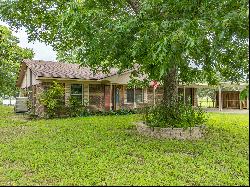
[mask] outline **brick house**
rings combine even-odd
[[[109,74],[99,73],[95,74],[88,68],[79,66],[79,64],[71,64],[37,60],[24,60],[21,65],[19,74],[16,85],[20,88],[20,96],[28,96],[34,108],[35,114],[39,116],[43,116],[44,108],[39,102],[39,95],[48,88],[52,81],[56,81],[62,84],[65,89],[65,104],[67,104],[70,96],[75,97],[80,101],[87,100],[89,109],[92,110],[111,110],[139,108],[147,104],[151,105],[160,101],[164,90],[160,87],[155,90],[150,86],[147,88],[129,88],[127,86],[131,72],[130,70],[118,74],[118,69],[112,68]],[[181,93],[185,92],[185,98],[187,101],[190,97],[193,106],[197,106],[197,99],[196,92],[197,88],[185,86],[185,91],[182,86],[179,86],[179,92]],[[30,91],[28,95],[27,94],[26,90]]]

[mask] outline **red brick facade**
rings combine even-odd
[[[107,111],[112,110],[127,109],[142,108],[146,106],[151,106],[155,103],[156,104],[160,103],[163,95],[163,91],[162,87],[158,87],[155,91],[155,94],[152,87],[145,88],[142,90],[143,96],[142,102],[127,102],[127,89],[126,85],[115,85],[109,86],[111,85],[97,84],[83,84],[84,89],[83,94],[83,98],[88,100],[88,106],[89,110],[96,111]],[[28,95],[30,101],[32,112],[36,115],[42,117],[44,116],[44,110],[45,110],[44,106],[40,103],[39,99],[41,94],[44,90],[48,89],[51,84],[50,82],[44,82],[33,86],[28,89],[32,90]],[[192,88],[186,88],[186,97],[192,96],[192,102],[193,106],[197,106],[196,89]],[[67,105],[67,101],[70,96],[70,83],[62,83],[65,88],[65,102]],[[183,89],[178,89],[181,94],[183,93]],[[155,102],[154,100],[155,97]]]

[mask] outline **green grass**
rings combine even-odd
[[[249,185],[249,136],[248,115],[238,114],[211,114],[206,135],[203,139],[194,141],[166,140],[160,140],[138,135],[135,129],[134,121],[139,120],[140,116],[136,115],[122,116],[102,116],[47,120],[27,120],[21,115],[15,115],[12,108],[0,106],[0,185]]]

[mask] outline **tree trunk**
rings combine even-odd
[[[172,67],[167,73],[164,78],[163,84],[163,88],[164,90],[162,104],[166,106],[172,106],[176,104],[177,103],[178,95],[178,88],[177,75],[177,71],[176,67]]]
[[[139,8],[140,0],[127,0],[127,2],[136,14],[140,13],[139,12]]]

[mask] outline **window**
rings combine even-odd
[[[135,99],[137,103],[142,102],[143,102],[143,89],[135,89]]]
[[[134,90],[135,92],[135,102],[138,103],[143,102],[143,89],[139,88],[135,88],[137,89],[127,89],[127,103],[133,103],[134,101]]]
[[[134,101],[134,89],[127,89],[127,103],[133,103]]]
[[[76,100],[79,101],[81,103],[82,103],[83,95],[83,88],[82,84],[72,84],[71,87],[71,97],[78,99]]]

